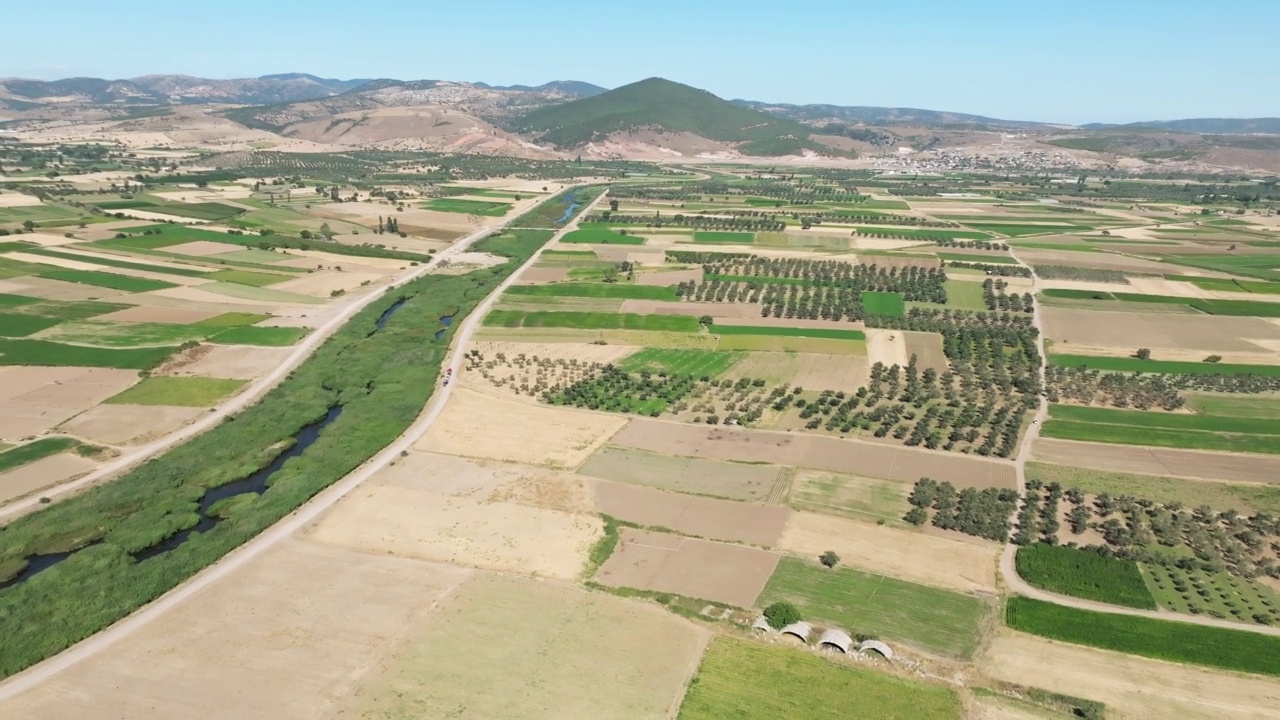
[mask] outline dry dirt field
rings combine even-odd
[[[197,323],[221,314],[217,309],[203,310],[183,308],[135,306],[130,308],[94,317],[94,321],[182,324]]]
[[[703,277],[703,271],[697,267],[691,269],[660,271],[643,271],[636,276],[636,285],[663,286],[670,286],[689,281],[700,282]]]
[[[518,284],[539,284],[565,281],[568,277],[568,268],[546,267],[538,267],[534,266],[527,269],[520,273],[518,280]]]
[[[752,548],[622,527],[617,548],[596,574],[595,580],[607,585],[665,592],[747,608],[752,607],[780,560],[779,554]]]
[[[1280,483],[1280,457],[1272,455],[1256,455],[1234,454],[1166,448],[1153,448],[1061,440],[1046,438],[1037,438],[1033,446],[1033,455],[1038,461],[1109,471],[1245,482],[1262,482]]]
[[[1123,348],[1192,349],[1207,351],[1267,352],[1268,348],[1249,341],[1249,339],[1280,340],[1280,327],[1259,318],[1155,313],[1119,313],[1069,308],[1045,307],[1044,311],[1045,335],[1047,340],[1077,344],[1112,346]]]
[[[614,517],[644,526],[665,528],[691,536],[769,547],[777,544],[791,511],[786,507],[751,504],[688,495],[594,479],[590,484],[600,511]]]
[[[632,299],[622,302],[620,313],[680,315],[697,317],[708,315],[718,318],[756,319],[760,318],[759,306],[746,303],[708,303],[669,301],[639,300]]]
[[[908,364],[910,355],[907,348],[906,333],[898,330],[866,329],[867,356],[868,364],[873,366],[877,361],[887,366],[897,365],[904,367]]]
[[[745,462],[764,462],[912,482],[924,476],[947,479],[959,487],[1014,487],[1014,471],[1011,463],[884,444],[878,444],[821,436],[768,431],[694,426],[636,418],[612,438],[611,444],[678,456]]]
[[[355,691],[362,677],[404,640],[404,630],[473,573],[468,570],[384,555],[377,556],[290,540],[274,548],[236,572],[97,655],[70,668],[6,704],[3,714],[8,720],[48,720],[92,718],[295,718],[308,720],[329,715]]]
[[[206,408],[170,406],[113,404],[100,405],[80,414],[59,426],[59,431],[94,441],[114,445],[131,445],[144,443],[169,433],[207,412]]]
[[[860,387],[866,383],[869,367],[866,357],[847,355],[833,355],[809,353],[751,352],[723,375],[726,379],[761,378],[773,383],[784,383],[806,388],[839,389]]]
[[[97,466],[96,462],[72,453],[62,453],[41,459],[0,474],[0,503],[4,503],[36,491],[59,483],[90,471]]]
[[[1243,352],[1223,351],[1217,352],[1225,363],[1262,364],[1280,364],[1280,340],[1253,340],[1253,344],[1272,346],[1276,346],[1266,352]],[[1053,351],[1060,354],[1111,357],[1131,357],[1136,349],[1129,347],[1097,346],[1073,343],[1054,343]],[[1154,360],[1200,362],[1206,357],[1206,352],[1202,350],[1162,348],[1152,354]]]
[[[901,334],[905,337],[906,350],[908,361],[913,354],[917,356],[918,366],[922,369],[931,368],[940,373],[946,372],[949,368],[949,364],[943,349],[942,337],[939,333],[925,332],[912,332],[908,331]]]
[[[571,409],[536,405],[460,387],[453,394],[439,419],[416,445],[417,449],[484,459],[498,460],[561,468],[577,467],[628,422],[625,418]]]
[[[556,583],[484,574],[466,583],[426,622],[411,630],[403,645],[383,661],[334,718],[588,718],[601,720],[674,717],[710,635],[704,628],[676,617],[654,604],[636,602]]]
[[[767,465],[738,463],[691,457],[675,457],[641,450],[615,447],[602,447],[580,467],[578,472],[584,475],[601,479],[679,492],[745,501],[761,501],[769,497],[780,480],[781,468]]]
[[[1089,268],[1108,269],[1130,272],[1162,275],[1169,272],[1170,265],[1153,261],[1130,257],[1097,252],[1079,252],[1032,249],[1019,249],[1018,254],[1021,259],[1032,265],[1060,265]]]
[[[134,385],[140,379],[136,371],[99,368],[67,367],[11,366],[0,368],[0,398],[4,411],[0,419],[0,438],[15,439],[40,434]]]
[[[343,499],[308,531],[308,539],[380,555],[389,554],[570,580],[580,575],[590,547],[601,534],[601,525],[583,481],[570,474],[529,467],[491,462],[478,462],[442,455],[412,452],[378,474],[359,492]]]
[[[929,535],[913,530],[902,529],[807,512],[794,512],[790,518],[778,545],[780,549],[815,559],[827,550],[834,550],[845,564],[924,584],[969,592],[995,592],[997,565],[1001,547],[995,543],[974,543]]]
[[[278,367],[293,350],[289,347],[265,347],[212,345],[208,351],[195,361],[166,374],[182,376],[198,376],[231,379],[243,379],[259,377]]]
[[[512,359],[522,353],[530,358],[575,359],[584,362],[614,363],[641,349],[640,347],[621,345],[596,345],[588,343],[536,343],[475,341],[470,344],[469,348],[480,352],[484,358],[488,359],[501,352]]]
[[[979,667],[989,675],[1002,680],[1032,685],[1065,694],[1103,701],[1107,704],[1107,717],[1125,720],[1206,719],[1259,720],[1275,718],[1280,701],[1280,689],[1275,681],[1136,657],[1108,651],[1060,643],[1000,628],[986,650],[978,659]]]

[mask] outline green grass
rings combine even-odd
[[[560,240],[561,243],[574,244],[605,244],[642,245],[646,243],[646,238],[632,234],[622,235],[606,225],[595,223],[585,223],[578,229],[565,234]]]
[[[947,306],[957,309],[984,312],[988,309],[985,301],[982,283],[978,282],[953,279],[948,279],[943,283],[947,298]]]
[[[617,329],[697,333],[700,328],[697,318],[683,316],[649,315],[622,313],[538,311],[494,310],[485,317],[484,324],[488,326],[514,328],[518,327],[533,328]]]
[[[629,372],[649,371],[654,373],[663,372],[670,374],[686,374],[696,377],[709,376],[714,378],[724,373],[746,356],[744,352],[644,348],[616,363],[620,369]]]
[[[47,437],[0,452],[0,472],[5,472],[26,464],[66,451],[78,448],[82,445],[74,438],[64,437]]]
[[[950,261],[986,264],[1005,264],[1016,265],[1017,261],[1012,257],[1005,255],[986,254],[955,252],[938,252],[936,256],[943,260]]]
[[[813,654],[780,645],[767,645],[727,636],[718,636],[712,641],[679,709],[678,720],[778,720],[784,718],[811,720],[842,720],[853,716],[881,720],[954,720],[962,716],[962,702],[955,692],[944,687],[906,680],[875,670],[834,663]]]
[[[1027,225],[1000,223],[976,222],[965,221],[965,225],[972,228],[1013,237],[1043,234],[1061,234],[1069,232],[1078,232],[1092,230],[1094,226],[1068,224],[1056,225]]]
[[[118,323],[87,320],[66,322],[45,331],[36,339],[107,348],[123,348],[153,346],[170,346],[206,338],[214,329],[193,325],[158,323]]]
[[[1094,552],[1068,547],[1036,543],[1016,550],[1017,574],[1033,586],[1060,594],[1123,606],[1156,610],[1156,603],[1145,583],[1137,563],[1131,560],[1102,556]]]
[[[1203,393],[1186,393],[1185,396],[1189,407],[1197,412],[1210,415],[1280,420],[1280,396],[1273,395],[1261,396],[1220,395]]]
[[[133,307],[132,305],[94,301],[40,301],[35,304],[27,305],[17,308],[15,312],[62,320],[83,320]]]
[[[255,324],[270,319],[271,315],[237,312],[228,312],[194,323],[195,326],[207,328],[229,328]]]
[[[1212,270],[1274,282],[1280,281],[1280,255],[1268,254],[1228,255],[1217,254],[1200,256],[1182,255],[1169,255],[1164,258],[1165,262],[1203,269]]]
[[[0,313],[0,337],[25,337],[53,326],[62,321],[58,319],[29,314],[8,313]]]
[[[1050,420],[1044,424],[1042,435],[1049,438],[1106,443],[1232,452],[1280,454],[1280,438],[1275,436],[1232,433],[1217,433],[1200,431],[1114,425],[1103,425],[1065,420]]]
[[[30,365],[98,367],[122,369],[148,370],[158,365],[175,351],[176,347],[155,347],[124,349],[79,346],[33,339],[0,339],[0,365]]]
[[[195,407],[211,407],[223,398],[233,393],[245,384],[246,380],[199,377],[149,377],[136,385],[112,397],[104,402],[113,404],[157,405]]]
[[[1015,595],[1007,601],[1006,622],[1013,629],[1056,640],[1164,660],[1280,677],[1280,637],[1263,635],[1246,631],[1203,626],[1164,620],[1108,614],[1066,607]]]
[[[309,330],[305,328],[293,327],[267,327],[241,326],[218,332],[208,338],[209,342],[217,344],[234,345],[279,346],[288,346],[293,345],[306,336]]]
[[[513,206],[509,203],[495,201],[491,202],[450,198],[435,198],[421,205],[424,209],[444,212],[459,213],[492,217],[501,217],[506,215]]]
[[[244,210],[220,203],[215,202],[195,203],[179,203],[169,203],[148,209],[152,211],[177,216],[209,221],[223,221],[246,212]]]
[[[1051,408],[1050,415],[1053,420],[1073,421],[1093,424],[1235,433],[1280,436],[1280,419],[1267,420],[1256,417],[1173,413],[1076,406],[1055,404]]]
[[[764,326],[736,325],[713,325],[710,330],[713,334],[722,335],[751,335],[816,338],[846,340],[865,341],[866,337],[864,332],[860,330],[846,330],[819,328],[803,328]]]
[[[1048,289],[1041,292],[1046,298],[1093,300],[1103,302],[1149,303],[1154,304],[1185,305],[1207,314],[1225,316],[1280,317],[1280,303],[1261,301],[1204,299],[1170,296],[1149,295],[1136,293],[1108,292],[1062,289]]]
[[[255,287],[262,287],[285,281],[293,278],[286,275],[267,273],[262,273],[240,270],[220,270],[206,275],[209,279],[221,282],[226,282]]]
[[[98,254],[90,256],[77,254],[42,248],[26,251],[32,254],[112,267],[173,275],[177,276],[196,277],[205,275],[207,271],[176,267],[155,265],[119,259]]]
[[[40,298],[4,293],[0,293],[0,309],[8,309],[37,304],[43,302]]]
[[[59,269],[41,273],[41,277],[67,282],[90,285],[129,292],[146,292],[163,289],[177,287],[175,283],[115,274],[106,272],[64,269]]]
[[[893,292],[880,292],[862,291],[861,296],[862,302],[868,315],[904,316],[905,311],[905,304],[901,294]]]
[[[1251,280],[1204,278],[1192,276],[1167,275],[1165,279],[1188,282],[1204,290],[1227,292],[1236,292],[1275,295],[1280,294],[1280,282],[1270,282]]]
[[[952,229],[921,229],[899,226],[877,227],[860,227],[855,228],[859,234],[878,235],[895,235],[910,239],[932,240],[950,238],[976,240],[989,240],[993,237],[990,233]]]
[[[679,299],[671,287],[647,286],[619,283],[556,283],[541,285],[513,285],[507,289],[506,294],[512,296],[608,298],[619,299],[637,299],[667,301],[675,301]]]
[[[1180,361],[1140,360],[1133,358],[1051,354],[1050,359],[1052,364],[1064,367],[1088,366],[1090,369],[1128,373],[1135,372],[1170,374],[1254,375],[1275,377],[1280,376],[1280,366]]]
[[[227,282],[213,282],[196,286],[201,290],[232,297],[262,302],[276,302],[306,304],[320,304],[324,302],[321,298],[297,293],[283,291],[265,287],[259,287]]]
[[[693,233],[693,241],[697,243],[720,244],[753,244],[755,241],[755,234],[748,232],[726,232],[704,231],[697,231]]]
[[[1144,563],[1142,567],[1147,586],[1161,608],[1176,612],[1204,615],[1243,622],[1258,622],[1257,614],[1272,625],[1280,621],[1280,594],[1266,586],[1225,572],[1212,573],[1199,569],[1187,571],[1154,563]]]
[[[851,634],[862,633],[876,634],[889,641],[901,641],[935,652],[958,657],[969,657],[978,646],[982,620],[987,611],[986,603],[976,597],[843,567],[832,570],[794,557],[783,557],[757,602],[762,607],[781,601],[792,602],[806,619],[833,623]]]
[[[1177,502],[1191,508],[1205,503],[1216,509],[1236,509],[1246,514],[1262,510],[1280,516],[1280,484],[1209,482],[1152,475],[1104,471],[1035,462],[1029,462],[1027,466],[1027,477],[1044,483],[1057,482],[1067,488],[1075,487],[1087,494],[1095,495],[1105,493],[1115,496],[1127,495],[1149,499],[1166,504]]]

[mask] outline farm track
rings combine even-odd
[[[384,296],[386,292],[423,276],[453,256],[466,251],[475,242],[508,225],[511,220],[483,226],[436,254],[433,260],[397,277],[382,291],[375,290],[357,297],[299,343],[283,363],[240,393],[188,425],[164,437],[125,453],[86,475],[51,487],[0,507],[0,526],[44,505],[40,499],[58,500],[108,480],[157,455],[216,426],[227,418],[251,406],[282,382],[294,370],[310,357],[323,343],[366,306]],[[526,208],[536,206],[536,199],[530,199]],[[520,216],[513,211],[512,220]]]
[[[0,682],[0,703],[50,679],[60,672],[109,648],[116,642],[141,629],[173,608],[239,569],[269,549],[292,536],[414,445],[439,418],[457,383],[438,387],[413,424],[393,442],[342,479],[325,489],[287,516],[164,595],[102,631],[58,654]],[[576,228],[580,219],[605,197],[603,192],[506,278],[467,317],[454,336],[454,345],[445,365],[455,376],[460,375],[465,351],[483,319],[507,287],[516,281],[521,271],[535,264],[544,250],[564,234]],[[508,225],[504,223],[496,223],[474,233],[455,245],[458,252],[478,239]],[[433,265],[418,271],[424,273]]]
[[[1140,617],[1256,633],[1280,637],[1280,627],[1249,625],[1212,618],[1175,613],[1122,607],[1049,592],[1032,586],[1017,574],[1015,557],[1018,546],[1009,541],[1002,552],[999,565],[1000,575],[1009,591],[1038,600],[1078,609],[1109,614]],[[1026,480],[1026,464],[1031,457],[1034,441],[1038,438],[1049,411],[1049,402],[1042,394],[1032,423],[1025,432],[1015,463],[1016,488],[1020,496],[1025,496]],[[1033,323],[1038,330],[1037,343],[1041,358],[1039,373],[1043,387],[1047,358],[1045,351],[1042,305],[1038,298],[1034,304]],[[1010,247],[1010,253],[1019,264],[1031,271],[1033,297],[1038,295],[1041,289],[1041,281],[1033,266],[1016,257],[1016,248]]]

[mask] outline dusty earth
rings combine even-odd
[[[632,601],[552,582],[485,574],[466,583],[423,622],[410,629],[404,643],[379,663],[334,718],[598,718],[602,720],[674,717],[710,636],[706,629],[671,614],[654,604]]]
[[[27,495],[41,489],[52,486],[90,471],[98,464],[92,460],[73,453],[60,453],[18,467],[12,470],[0,474],[0,503],[4,503]]]
[[[594,479],[590,485],[601,513],[644,526],[665,528],[690,536],[770,547],[778,542],[791,511],[786,507],[752,504],[688,495]]]
[[[866,383],[869,367],[867,358],[854,355],[840,355],[809,353],[752,352],[722,375],[727,379],[758,378],[774,383],[783,383],[810,389],[849,389],[859,387]]]
[[[579,469],[580,474],[596,478],[678,492],[744,501],[760,501],[770,497],[781,478],[781,468],[769,465],[740,463],[692,457],[676,457],[630,448],[609,446],[602,448],[590,457]]]
[[[775,569],[780,558],[779,554],[747,547],[622,527],[617,548],[596,574],[596,580],[607,585],[673,593],[696,599],[714,601],[745,608],[752,606]]]
[[[987,649],[978,658],[979,667],[987,674],[1006,681],[1033,685],[1064,694],[1102,700],[1107,704],[1109,718],[1152,720],[1168,718],[1241,719],[1275,718],[1280,692],[1274,680],[1152,660],[1103,650],[1060,643],[1000,628]]]
[[[289,347],[264,347],[212,345],[207,353],[194,362],[185,365],[167,374],[182,376],[196,376],[233,379],[242,379],[258,377],[264,375],[280,365],[293,350]]]
[[[1001,548],[997,543],[974,543],[927,535],[920,532],[807,512],[796,512],[791,515],[778,545],[780,549],[815,559],[828,550],[833,550],[849,565],[924,584],[969,592],[995,592],[997,564]]]
[[[59,431],[92,441],[114,445],[129,445],[145,443],[173,431],[207,412],[207,408],[151,405],[103,404],[82,413],[61,425]]]
[[[492,462],[480,462],[429,453],[413,452],[374,476],[364,488],[341,501],[308,531],[308,539],[363,551],[447,562],[457,565],[512,571],[570,580],[581,573],[590,547],[601,534],[601,522],[593,513],[591,498],[580,478],[543,469]]]
[[[1011,463],[952,454],[939,453],[893,445],[871,443],[823,436],[745,429],[692,426],[647,419],[635,418],[610,441],[613,445],[636,448],[662,454],[744,462],[761,462],[802,467],[912,482],[922,477],[944,477],[960,487],[1014,487],[1014,469]]]
[[[1259,318],[1157,313],[1100,313],[1096,311],[1072,308],[1044,307],[1045,339],[1057,342],[1135,349],[1141,347],[1156,349],[1184,350],[1193,349],[1208,352],[1266,352],[1270,349],[1245,339],[1280,340],[1280,327]]]
[[[137,371],[100,368],[68,367],[10,366],[0,368],[0,398],[4,411],[0,419],[0,438],[17,439],[42,433],[134,385],[140,379]]]
[[[415,446],[419,449],[482,459],[499,460],[551,467],[572,468],[578,465],[627,423],[626,418],[579,410],[535,405],[495,394],[487,394],[460,386],[455,391],[440,418]]]
[[[905,339],[906,351],[909,362],[911,354],[916,356],[918,367],[922,369],[931,368],[940,373],[946,372],[950,367],[943,348],[943,340],[941,334],[929,332],[915,332],[907,331],[901,333]]]
[[[865,333],[867,338],[867,357],[869,365],[874,365],[877,361],[887,366],[898,365],[905,368],[908,363],[910,355],[907,345],[906,333],[899,330],[867,329]]]
[[[1263,481],[1280,484],[1280,456],[1234,454],[1166,448],[1143,447],[1072,441],[1038,437],[1032,447],[1035,459],[1040,461],[1109,471],[1245,482]]]

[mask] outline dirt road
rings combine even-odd
[[[255,403],[281,382],[324,342],[357,313],[373,302],[383,297],[386,290],[377,289],[364,295],[356,297],[300,343],[283,363],[242,392],[223,403],[194,422],[162,438],[127,452],[80,478],[57,485],[0,507],[0,525],[42,506],[41,498],[48,498],[55,501],[110,478],[219,424],[226,418],[237,413]],[[436,254],[433,260],[394,278],[386,289],[395,288],[421,277],[451,258],[466,251],[471,244],[508,225],[520,216],[515,210],[525,211],[526,207],[511,210],[512,218],[483,226]],[[525,204],[541,202],[540,197]]]
[[[285,518],[160,598],[106,629],[84,640],[65,651],[5,680],[0,683],[0,702],[7,700],[81,661],[95,655],[241,567],[314,520],[331,506],[413,446],[440,415],[452,392],[454,385],[439,387],[415,422],[395,441],[344,478],[317,495]],[[467,318],[454,337],[454,344],[446,364],[455,377],[460,376],[464,353],[484,317],[505,289],[520,276],[519,269],[510,274]],[[601,194],[522,265],[521,270],[535,263],[545,248],[564,234],[577,228],[579,219],[589,213],[605,195]],[[492,226],[483,232],[493,232]],[[475,239],[469,236],[468,243]]]

